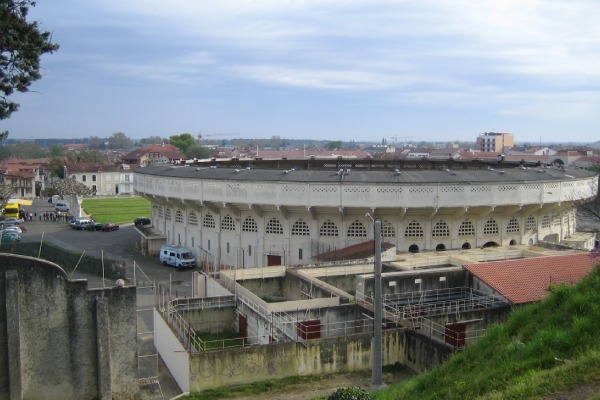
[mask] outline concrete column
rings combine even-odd
[[[101,400],[112,400],[112,395],[111,369],[110,362],[110,332],[108,311],[106,302],[100,298],[96,298],[96,317],[97,345],[98,371],[98,398]]]
[[[6,313],[7,319],[7,344],[9,372],[8,376],[9,390],[9,400],[22,400],[21,360],[20,347],[20,326],[19,322],[20,318],[19,307],[19,284],[17,271],[12,270],[5,272]]]

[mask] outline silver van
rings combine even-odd
[[[179,246],[172,246],[166,245],[161,247],[160,252],[160,261],[164,264],[173,266],[177,268],[192,268],[196,266],[196,261],[191,251],[183,247]]]
[[[60,201],[56,203],[55,204],[55,210],[59,212],[68,212],[70,208],[68,203]]]

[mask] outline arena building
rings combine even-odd
[[[447,250],[494,246],[529,245],[547,242],[590,250],[594,245],[594,235],[576,233],[576,204],[597,195],[597,175],[587,170],[523,163],[469,161],[387,160],[332,159],[313,159],[296,160],[268,160],[260,159],[195,162],[182,165],[153,165],[137,168],[134,172],[134,191],[152,202],[152,228],[140,228],[143,245],[149,254],[155,254],[162,243],[181,245],[191,249],[198,259],[212,265],[248,268],[272,265],[299,265],[319,261],[323,255],[373,240],[373,218],[381,218],[383,240],[399,253]]]

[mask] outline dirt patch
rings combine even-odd
[[[600,400],[600,377],[592,381],[565,390],[561,392],[550,395],[544,398],[546,400]]]
[[[256,395],[235,397],[236,400],[262,400],[267,398],[271,400],[309,400],[321,397],[326,397],[341,387],[356,386],[371,391],[378,389],[371,386],[371,371],[339,374],[332,374],[319,381],[290,385],[285,388],[262,393]],[[393,385],[413,376],[415,374],[408,369],[383,374],[382,379],[384,385]]]

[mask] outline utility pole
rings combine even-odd
[[[371,387],[382,387],[382,289],[381,276],[382,272],[381,253],[381,239],[382,223],[380,219],[375,219],[374,224],[375,259],[374,290],[375,288],[374,308],[372,354],[372,370]]]

